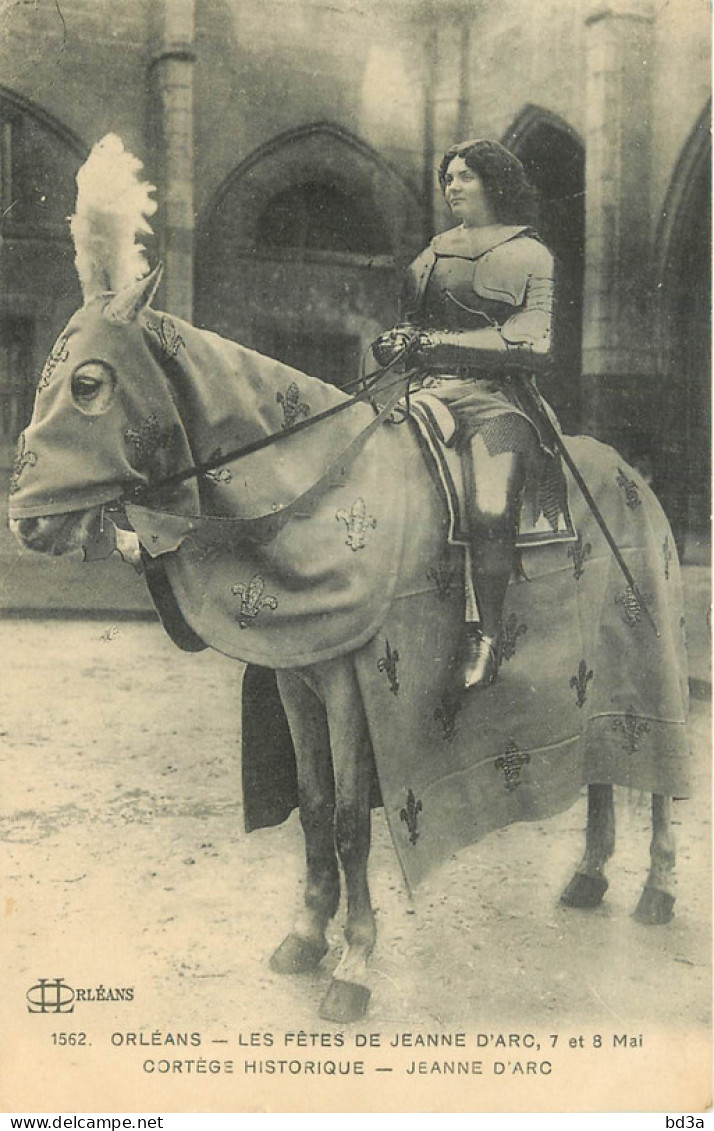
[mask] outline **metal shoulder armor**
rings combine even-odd
[[[531,236],[522,236],[497,245],[476,260],[474,267],[473,284],[475,292],[483,297],[509,303],[517,307],[523,305],[529,279],[535,277],[550,280],[552,286],[553,272],[553,257],[546,247],[537,239]]]
[[[473,287],[478,293],[510,303],[517,309],[502,325],[501,333],[508,346],[527,346],[539,354],[548,354],[550,350],[554,294],[554,263],[552,255],[540,241],[531,237],[522,237],[497,247],[477,262]]]
[[[401,322],[413,322],[418,324],[422,315],[423,299],[427,285],[436,261],[436,257],[431,247],[427,247],[406,269],[399,305]]]

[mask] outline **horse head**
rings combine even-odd
[[[161,347],[154,331],[158,318],[148,307],[160,280],[161,268],[112,294],[93,297],[74,315],[58,339],[46,363],[38,384],[32,420],[21,436],[10,485],[11,527],[25,547],[56,555],[80,548],[95,528],[101,507],[133,494],[153,480],[191,462],[190,447],[167,381]]]
[[[164,472],[176,461],[190,462],[190,453],[163,370],[165,357],[151,329],[157,319],[149,307],[161,279],[161,265],[149,272],[143,247],[136,242],[136,235],[150,232],[147,220],[156,207],[150,195],[154,188],[138,179],[141,164],[124,150],[120,139],[111,134],[95,147],[78,175],[77,206],[71,224],[84,303],[58,337],[38,382],[32,419],[20,437],[10,485],[10,525],[24,546],[57,556],[80,548],[97,529],[100,508]]]

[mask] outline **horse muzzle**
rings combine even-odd
[[[78,550],[83,547],[94,512],[72,512],[49,516],[9,519],[10,529],[24,549],[57,557]]]

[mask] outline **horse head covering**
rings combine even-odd
[[[149,273],[144,248],[136,239],[151,232],[148,219],[157,208],[150,195],[154,187],[138,179],[141,162],[125,151],[119,138],[110,134],[95,146],[79,173],[76,211],[70,222],[84,303],[57,339],[40,376],[32,421],[20,438],[11,484],[11,518],[31,517],[84,509],[115,499],[127,486],[145,484],[149,470],[156,474],[170,448],[173,461],[190,462],[190,454],[166,380],[160,371],[160,351],[152,350],[146,312],[161,278],[161,266]]]

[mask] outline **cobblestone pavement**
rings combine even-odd
[[[155,623],[84,620],[10,619],[0,622],[6,666],[0,693],[0,749],[6,785],[0,827],[6,861],[6,995],[21,996],[41,976],[66,978],[70,985],[135,986],[135,1000],[91,1015],[121,1029],[201,1028],[220,1040],[227,1031],[315,1029],[318,1007],[342,942],[340,914],[331,931],[332,953],[317,974],[286,980],[269,971],[268,956],[288,930],[302,882],[302,839],[296,815],[281,828],[245,835],[242,825],[239,764],[239,664],[215,653],[179,653]],[[553,820],[503,830],[458,856],[436,874],[413,903],[406,895],[381,811],[376,814],[370,872],[380,935],[374,957],[369,1026],[433,1029],[551,1026],[639,1032],[648,1026],[709,1025],[711,888],[710,853],[709,700],[692,701],[692,743],[696,753],[697,793],[674,807],[679,859],[677,918],[664,928],[641,927],[630,916],[648,867],[649,798],[621,791],[617,797],[618,847],[609,869],[611,886],[603,906],[591,913],[566,911],[557,898],[582,853],[585,801]]]

